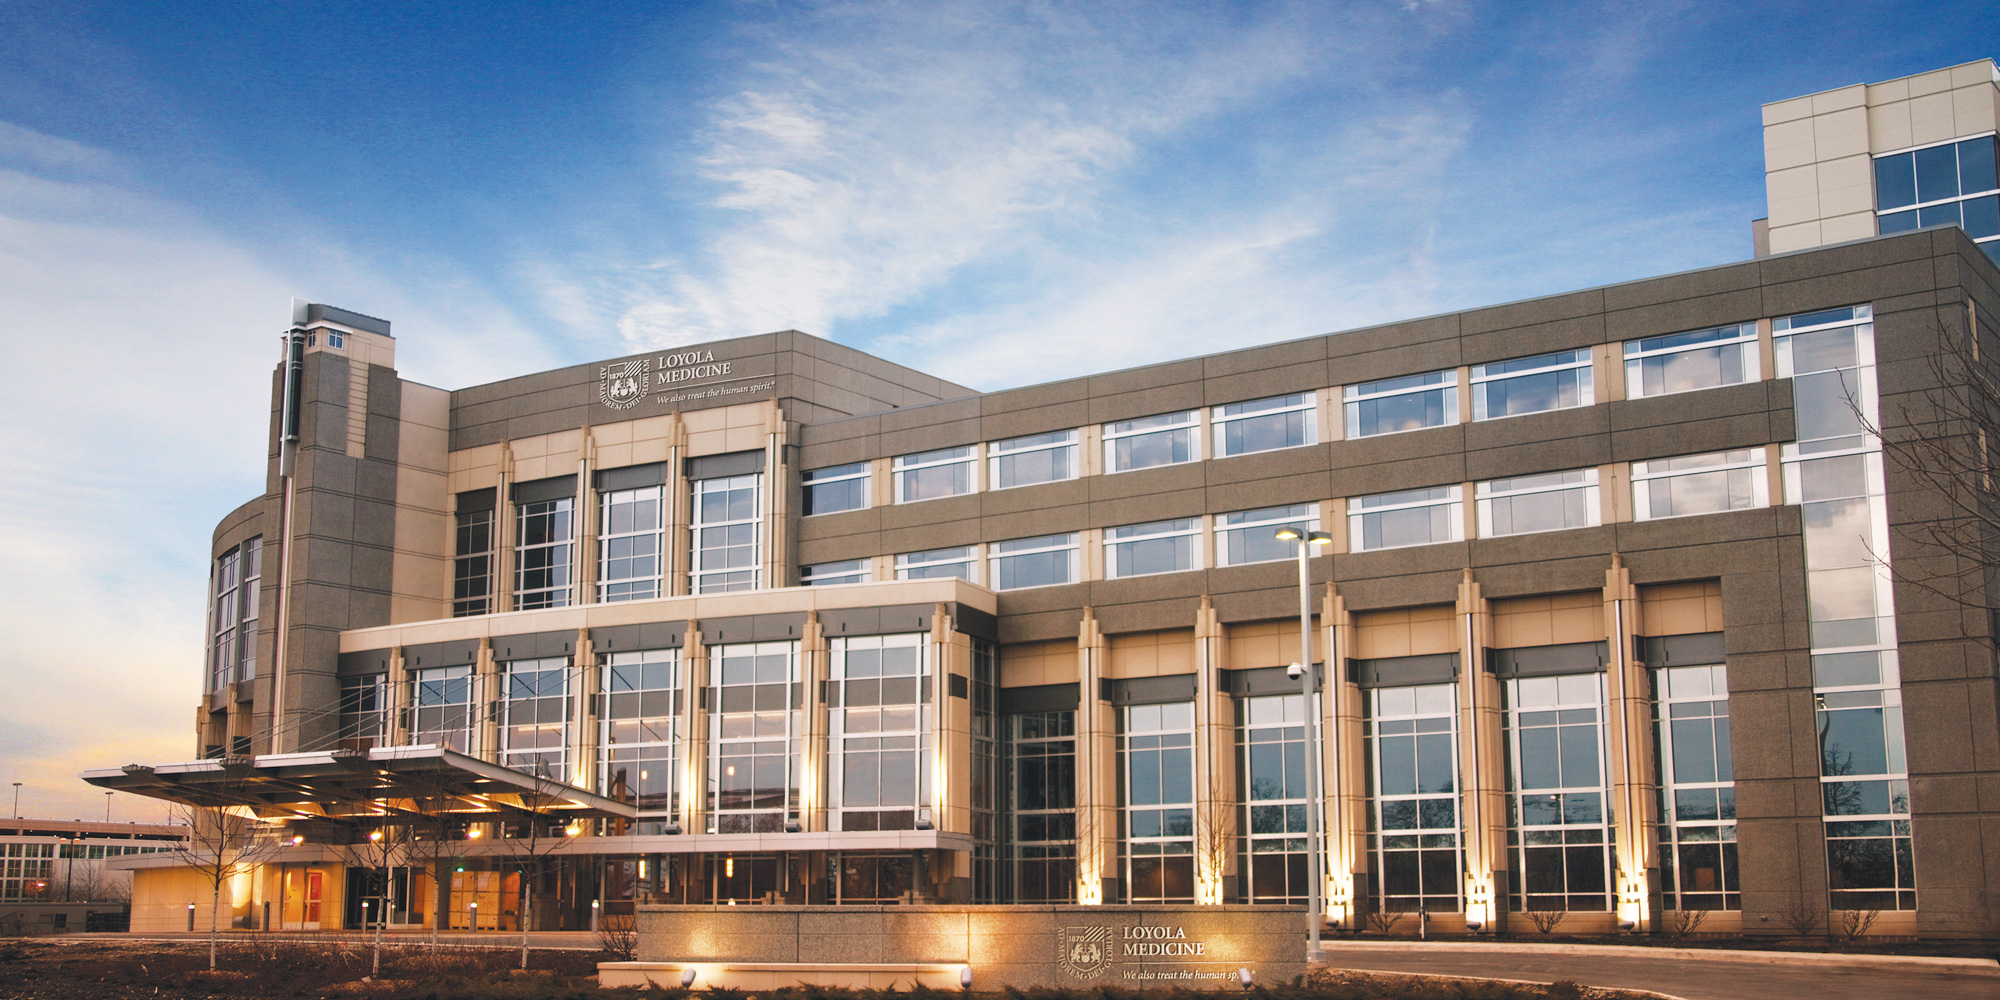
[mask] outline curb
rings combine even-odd
[[[1324,964],[1316,965],[1308,963],[1309,971],[1331,971],[1335,970],[1373,975],[1465,982],[1493,983],[1526,986],[1547,987],[1553,983],[1534,980],[1408,972],[1393,972],[1378,970],[1348,969]],[[1654,998],[1658,1000],[1687,1000],[1679,996],[1641,988],[1616,986],[1597,986],[1579,983],[1582,988],[1623,993]]]
[[[1873,955],[1840,953],[1760,951],[1751,950],[1668,948],[1624,945],[1589,945],[1495,942],[1464,942],[1436,943],[1379,941],[1375,942],[1353,942],[1352,947],[1361,950],[1431,953],[1461,952],[1482,953],[1489,952],[1592,956],[1643,957],[1683,960],[1706,960],[1785,965],[1840,965],[1960,971],[1976,973],[2000,973],[2000,962],[1990,959],[1925,956]],[[1342,949],[1343,943],[1327,942],[1323,944],[1331,965]]]

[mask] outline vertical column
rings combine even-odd
[[[683,672],[681,680],[680,728],[683,735],[683,748],[680,816],[682,828],[691,833],[706,831],[702,805],[705,797],[706,760],[708,753],[707,717],[700,703],[708,672],[708,658],[697,620],[690,618],[685,625],[681,661]]]
[[[1225,634],[1208,596],[1204,594],[1195,620],[1195,662],[1198,679],[1195,706],[1196,745],[1195,772],[1196,814],[1195,825],[1196,903],[1217,904],[1227,901],[1229,885],[1236,869],[1235,830],[1236,805],[1233,759],[1235,744],[1233,719],[1229,699],[1218,683],[1224,650]]]
[[[490,638],[481,638],[475,668],[474,696],[471,709],[474,714],[467,755],[491,762],[498,762],[499,741],[497,705],[504,692],[499,680],[497,666]]]
[[[595,442],[590,427],[584,426],[579,444],[574,522],[573,560],[571,578],[575,589],[571,603],[577,605],[596,603],[599,521],[600,511],[592,478],[595,462]]]
[[[1326,587],[1315,637],[1323,649],[1320,694],[1325,747],[1322,765],[1328,769],[1327,806],[1328,853],[1324,861],[1328,874],[1327,915],[1336,926],[1355,927],[1358,917],[1354,902],[1364,894],[1359,883],[1367,868],[1364,863],[1367,807],[1366,759],[1363,747],[1362,691],[1342,667],[1343,639],[1351,638],[1352,626],[1344,601],[1331,581]]]
[[[1100,698],[1100,682],[1108,653],[1106,641],[1090,607],[1084,607],[1079,628],[1079,704],[1076,721],[1077,901],[1081,904],[1107,903],[1107,888],[1116,877],[1116,779],[1115,726],[1111,707]]]
[[[824,832],[827,828],[826,804],[829,757],[827,742],[829,706],[824,694],[830,673],[830,643],[825,635],[817,611],[808,611],[800,641],[800,674],[805,694],[803,719],[800,824],[806,832]]]
[[[576,658],[570,676],[576,680],[571,714],[573,754],[569,777],[571,785],[601,794],[606,791],[596,779],[599,746],[598,737],[598,693],[603,689],[600,678],[600,664],[587,628],[580,628],[574,645]]]
[[[383,723],[381,735],[385,746],[410,746],[409,732],[411,689],[403,648],[399,645],[391,649],[382,698]]]
[[[1460,669],[1458,678],[1462,827],[1464,842],[1466,920],[1470,926],[1496,933],[1506,930],[1508,875],[1506,787],[1507,783],[1499,680],[1486,669],[1485,648],[1491,633],[1490,607],[1468,568],[1458,589],[1456,615],[1459,632]]]
[[[664,503],[663,520],[666,537],[664,546],[668,555],[662,596],[681,596],[690,593],[689,576],[691,553],[689,531],[692,498],[685,468],[686,428],[679,415],[675,413],[667,430],[669,465],[663,496]]]
[[[1617,902],[1617,920],[1636,932],[1652,930],[1658,910],[1657,820],[1654,814],[1657,795],[1649,734],[1651,711],[1650,687],[1643,663],[1634,657],[1637,622],[1637,592],[1621,559],[1615,552],[1603,591],[1609,652],[1607,664],[1607,741],[1611,779],[1613,856],[1617,867],[1613,887]]]
[[[931,807],[934,826],[939,830],[970,833],[972,828],[969,792],[971,768],[971,735],[970,688],[972,669],[969,643],[953,631],[947,604],[934,604],[929,642],[933,684],[932,701],[934,720],[930,730],[932,778]],[[954,699],[948,695],[953,676],[963,674],[967,684],[967,697]]]
[[[493,534],[494,556],[492,563],[493,589],[492,610],[496,612],[514,611],[515,548],[517,525],[510,491],[514,470],[514,463],[510,443],[503,441],[496,462],[498,472],[495,497]]]
[[[764,490],[766,497],[765,542],[761,560],[761,584],[764,589],[783,587],[791,583],[788,571],[790,561],[789,494],[790,471],[785,461],[787,438],[787,426],[783,410],[773,402],[767,411],[765,479]]]

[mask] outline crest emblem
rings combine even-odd
[[[627,409],[644,399],[650,389],[649,359],[640,359],[606,366],[600,370],[600,399],[606,405],[614,409]]]
[[[1080,979],[1091,979],[1100,976],[1109,968],[1113,958],[1110,926],[1059,928],[1056,945],[1058,964],[1067,974]]]

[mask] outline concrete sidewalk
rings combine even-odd
[[[1990,960],[1808,953],[1491,942],[1415,942],[1327,941],[1328,967],[1365,971],[1492,978],[1549,982],[1566,979],[1586,986],[1646,990],[1690,1000],[1762,1000],[1795,996],[1807,1000],[1874,1000],[1920,990],[1927,1000],[1993,1000],[2000,995],[2000,965]]]

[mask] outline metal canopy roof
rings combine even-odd
[[[357,751],[328,751],[89,770],[80,775],[89,784],[204,808],[242,807],[267,820],[299,819],[372,820],[391,815],[426,816],[447,813],[467,819],[511,819],[535,814],[577,817],[633,818],[636,807],[557,780],[508,769],[433,744]]]

